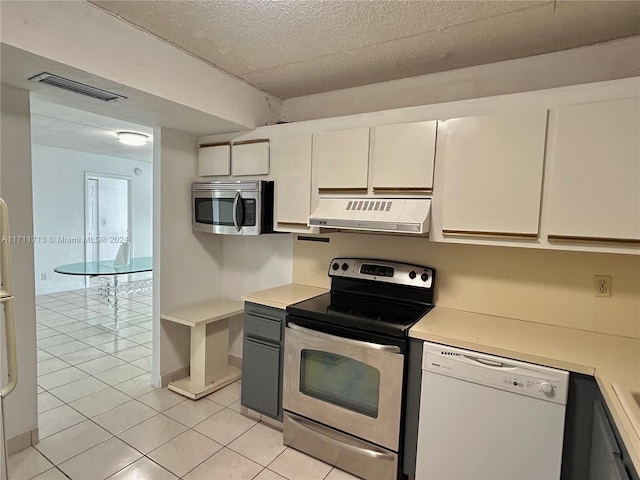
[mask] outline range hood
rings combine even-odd
[[[344,230],[354,230],[384,232],[389,233],[425,235],[429,233],[429,225],[431,200],[424,198],[375,198],[369,197],[353,198],[340,198],[321,198],[315,211],[309,216],[308,225],[312,227],[333,228]]]

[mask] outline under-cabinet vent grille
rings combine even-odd
[[[354,201],[349,201],[345,209],[345,210],[360,211],[389,211],[391,208],[393,202],[389,201],[367,200],[352,200]]]
[[[28,79],[34,81],[57,87],[69,91],[87,96],[108,102],[124,99],[127,99],[127,97],[100,89],[72,80],[45,72]]]

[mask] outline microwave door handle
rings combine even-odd
[[[232,212],[234,226],[237,232],[238,231],[239,232],[241,227],[237,217],[238,205],[241,201],[241,195],[239,191],[235,193],[235,196],[233,202],[232,208],[233,214]]]

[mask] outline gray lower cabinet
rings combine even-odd
[[[605,411],[605,408],[598,398],[594,402],[593,422],[589,479],[594,480],[604,479],[611,480],[631,480],[635,472],[632,473],[625,468],[625,460],[626,452],[621,451],[620,445],[616,439],[613,428]]]
[[[243,346],[241,396],[241,405],[262,414],[281,421],[282,417],[282,372],[285,314],[284,310],[274,308],[247,302],[245,306],[244,319]]]
[[[405,399],[404,432],[404,442],[402,460],[402,473],[408,478],[415,478],[417,447],[418,428],[420,407],[420,401],[422,374],[423,341],[411,338],[409,342],[407,355],[406,392]]]

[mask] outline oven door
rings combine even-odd
[[[399,347],[392,345],[381,345],[332,335],[307,328],[289,322],[285,332],[283,404],[284,409],[397,452],[399,447],[404,358]]]
[[[192,195],[193,229],[197,231],[220,234],[251,235],[260,235],[260,224],[258,220],[261,213],[259,202],[260,197],[258,191],[248,191],[213,190],[209,191],[194,191]]]

